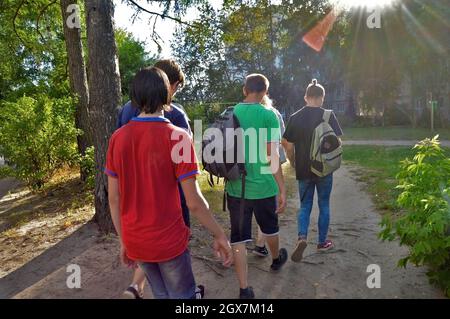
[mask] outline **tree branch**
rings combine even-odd
[[[137,3],[133,0],[126,0],[135,6],[141,11],[145,12],[149,14],[158,16],[164,19],[166,18],[174,21],[178,23],[182,24],[192,27],[194,26],[178,18],[167,15],[163,13],[154,12],[144,8]]]
[[[45,39],[41,32],[40,33],[39,26],[40,20],[42,16],[49,7],[57,2],[59,0],[53,0],[53,1],[49,3],[45,6],[43,8],[40,12],[37,18],[36,25],[36,29],[42,41],[45,42]]]
[[[17,8],[14,15],[13,20],[13,30],[19,40],[23,45],[26,48],[28,48],[28,46],[26,43],[19,34],[16,27],[16,20],[18,16],[20,10],[24,4],[25,4],[26,0],[22,0],[18,7]]]

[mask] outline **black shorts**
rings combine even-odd
[[[255,214],[255,218],[263,234],[267,236],[275,236],[279,234],[278,215],[276,212],[277,206],[277,200],[275,196],[270,198],[254,200],[245,199],[245,207],[243,217],[240,213],[240,209],[241,199],[227,195],[227,203],[230,214],[231,228],[231,244],[237,244],[252,241],[252,221],[253,213]]]

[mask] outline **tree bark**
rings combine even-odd
[[[85,0],[86,21],[88,44],[89,107],[91,120],[93,124],[93,140],[95,148],[96,171],[95,202],[95,220],[103,232],[110,232],[114,230],[110,215],[107,187],[107,177],[103,172],[105,166],[108,141],[115,128],[116,111],[121,101],[121,87],[116,44],[114,34],[113,18],[114,8],[112,0]]]
[[[83,134],[77,137],[78,149],[80,154],[84,155],[87,148],[92,145],[92,134],[90,130],[91,126],[89,120],[89,95],[86,71],[83,52],[83,47],[81,39],[81,29],[76,27],[70,28],[66,21],[71,13],[66,11],[70,4],[78,4],[76,0],[61,0],[60,2],[67,55],[70,87],[72,92],[77,99],[75,120],[75,124],[77,128],[83,131]],[[82,180],[85,181],[88,174],[81,169],[80,174]]]

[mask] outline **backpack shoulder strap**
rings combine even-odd
[[[333,111],[331,110],[326,110],[325,108],[323,116],[323,120],[325,123],[329,123],[331,116],[331,115]]]

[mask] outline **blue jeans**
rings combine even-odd
[[[323,244],[327,239],[330,220],[330,198],[333,182],[333,176],[331,173],[330,175],[320,178],[299,181],[299,190],[301,205],[298,215],[298,229],[299,237],[305,239],[307,238],[310,221],[310,217],[313,205],[315,189],[317,188],[319,212],[318,226],[319,234],[319,244]]]
[[[141,263],[139,264],[141,268],[145,273],[147,279],[150,285],[155,299],[195,299],[195,294],[196,286],[191,264],[191,259],[189,250],[186,250],[183,254],[167,262],[155,263]]]

